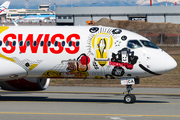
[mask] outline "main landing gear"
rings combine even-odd
[[[125,91],[129,93],[127,94],[126,94],[124,98],[125,103],[130,103],[128,104],[133,103],[136,101],[136,98],[134,94],[131,94],[131,90],[133,90],[132,85],[126,85],[126,87],[127,91]],[[125,92],[123,93],[125,94]]]

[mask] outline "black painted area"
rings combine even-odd
[[[162,75],[151,71],[145,67],[141,64],[139,64],[139,67],[145,71],[151,74],[156,75]]]

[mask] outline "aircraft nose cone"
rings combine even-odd
[[[165,64],[166,68],[166,71],[171,71],[177,67],[177,62],[170,56],[166,58]]]

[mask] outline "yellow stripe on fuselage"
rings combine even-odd
[[[1,26],[0,29],[0,33],[1,33],[7,30],[8,28],[9,30],[9,26]]]

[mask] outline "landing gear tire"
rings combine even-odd
[[[132,89],[133,90],[132,85],[126,85],[126,89],[128,90],[122,93],[125,94],[125,92],[127,92],[129,93],[125,95],[124,99],[125,103],[126,103],[130,104],[135,102],[136,100],[136,96],[133,94],[131,94]]]
[[[136,102],[136,96],[134,94],[130,94],[133,98],[134,102],[132,103]]]
[[[125,103],[126,103],[130,104],[135,102],[136,100],[136,98],[134,94],[129,94],[125,95],[124,99]]]

